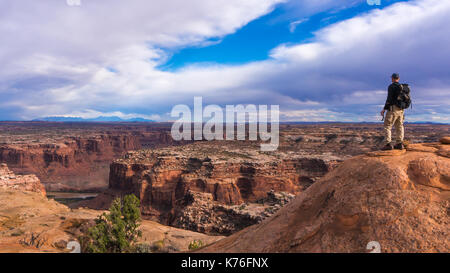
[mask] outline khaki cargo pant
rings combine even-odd
[[[391,143],[392,139],[392,136],[391,131],[393,126],[395,127],[396,135],[395,142],[396,140],[395,144],[402,143],[404,138],[404,110],[396,106],[392,106],[392,110],[387,111],[387,113],[384,122],[385,142],[386,144]]]

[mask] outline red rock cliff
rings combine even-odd
[[[297,193],[305,189],[318,178],[326,174],[336,164],[336,159],[330,159],[315,157],[290,156],[290,158],[279,158],[275,155],[260,154],[256,151],[246,151],[241,148],[240,153],[217,149],[214,153],[208,153],[209,149],[213,149],[218,144],[204,143],[197,143],[176,148],[130,152],[122,159],[117,160],[111,164],[109,185],[112,190],[124,193],[133,193],[141,199],[142,214],[158,218],[163,223],[170,224],[174,211],[189,191],[208,193],[212,194],[213,201],[228,205],[242,204],[244,202],[252,202],[266,197],[268,191]]]
[[[0,166],[0,188],[5,189],[12,189],[22,191],[29,191],[36,192],[40,193],[45,196],[46,192],[44,186],[41,184],[39,179],[34,175],[17,175],[10,171],[6,164],[2,163]]]
[[[108,131],[101,127],[90,130],[81,127],[81,132],[74,129],[66,128],[70,125],[65,124],[63,129],[51,127],[49,131],[25,133],[19,137],[13,136],[17,139],[6,138],[7,141],[0,145],[0,162],[7,163],[10,168],[17,173],[25,174],[32,173],[37,175],[49,190],[92,190],[108,188],[109,164],[116,158],[121,157],[126,151],[161,145],[170,145],[173,141],[167,128],[159,130],[152,128],[141,127],[128,129],[123,125],[119,126],[119,130]]]

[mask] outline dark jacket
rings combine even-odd
[[[391,110],[391,106],[396,105],[397,99],[401,91],[401,87],[400,83],[394,82],[388,88],[388,94],[386,102],[384,108],[386,110]]]

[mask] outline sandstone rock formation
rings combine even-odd
[[[36,192],[41,194],[45,196],[46,192],[44,186],[41,184],[39,179],[34,175],[17,175],[11,172],[6,164],[2,163],[0,166],[0,189],[10,189],[22,191],[27,191]]]
[[[440,142],[443,144],[450,144],[450,137],[449,136],[441,138]]]
[[[35,173],[41,177],[48,189],[52,191],[58,190],[75,190],[98,189],[105,188],[106,183],[104,178],[108,173],[108,167],[110,160],[116,156],[120,156],[125,151],[139,147],[131,138],[124,136],[117,138],[107,136],[85,138],[81,137],[73,139],[64,140],[64,142],[50,143],[24,144],[20,145],[16,144],[0,145],[0,160],[7,163],[14,169],[23,173]]]
[[[111,164],[110,177],[110,190],[123,193],[133,193],[141,199],[142,214],[165,224],[188,228],[204,232],[221,232],[228,234],[236,230],[259,221],[249,220],[239,224],[229,223],[232,227],[222,228],[221,225],[228,225],[219,220],[219,226],[206,228],[200,223],[196,224],[186,224],[178,218],[184,215],[183,210],[189,205],[190,214],[201,215],[205,209],[202,205],[195,207],[196,202],[188,202],[192,192],[206,193],[205,198],[218,204],[231,206],[240,205],[245,202],[252,203],[267,197],[267,191],[284,192],[295,194],[307,188],[316,180],[324,175],[337,164],[339,158],[327,155],[315,157],[291,153],[261,153],[258,145],[234,143],[214,142],[199,142],[183,146],[150,150],[135,151],[127,153],[124,158],[115,161]],[[195,208],[199,212],[192,212]]]
[[[358,156],[346,161],[299,195],[295,199],[272,216],[261,223],[247,228],[233,235],[204,248],[201,252],[368,252],[366,248],[369,242],[374,241],[379,242],[382,252],[450,252],[449,230],[450,224],[449,212],[450,208],[450,159],[441,155],[439,151],[445,146],[436,143],[410,147],[406,153],[377,156],[373,154]],[[422,151],[418,151],[420,147],[426,148]]]
[[[109,166],[112,161],[130,150],[179,145],[190,141],[174,141],[170,134],[171,123],[71,123],[49,122],[0,122],[0,163],[7,163],[10,169],[19,174],[36,174],[49,191],[102,191],[108,187]],[[280,144],[279,151],[286,152],[292,152],[308,156],[327,155],[345,158],[378,149],[383,138],[380,124],[338,124],[298,124],[280,125]],[[412,143],[423,142],[437,142],[443,135],[447,135],[449,131],[449,125],[422,125],[406,124],[407,136]]]
[[[246,203],[239,205],[225,205],[213,200],[212,194],[189,191],[185,196],[183,200],[180,200],[181,204],[178,204],[176,212],[173,218],[175,219],[171,224],[176,227],[189,230],[193,230],[208,234],[217,234],[230,235],[248,226],[259,223],[266,218],[272,215],[289,202],[294,199],[295,195],[283,192],[277,193],[273,191],[269,191],[266,198],[261,199],[254,203]]]
[[[27,174],[32,173],[37,175],[49,191],[79,191],[94,190],[98,191],[108,187],[109,165],[113,159],[120,157],[127,151],[147,147],[172,144],[174,142],[170,136],[170,125],[150,126],[127,124],[115,124],[27,123],[4,123],[0,129],[0,162],[7,163],[13,171]]]

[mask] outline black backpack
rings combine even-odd
[[[410,107],[412,103],[410,92],[410,88],[408,84],[400,84],[400,91],[396,101],[396,105],[400,108],[402,109],[406,109]]]

